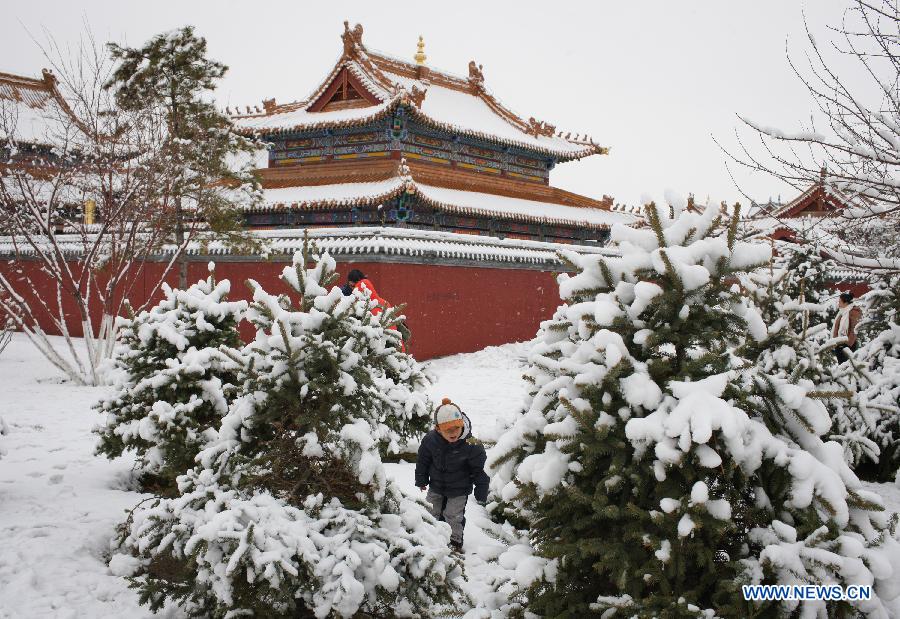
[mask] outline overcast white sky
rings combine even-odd
[[[469,59],[483,64],[486,84],[501,101],[525,117],[534,116],[567,131],[590,134],[599,143],[611,147],[611,154],[557,166],[550,178],[553,185],[591,196],[612,195],[619,202],[636,204],[645,193],[660,198],[665,189],[731,201],[741,199],[712,135],[732,146],[737,113],[782,129],[796,129],[811,110],[811,100],[787,66],[785,44],[801,55],[806,48],[802,12],[820,41],[828,36],[824,25],[839,23],[847,0],[664,1],[562,2],[558,0],[503,2],[426,2],[170,1],[34,1],[4,3],[0,25],[0,71],[37,76],[47,64],[31,37],[43,38],[45,29],[60,43],[77,42],[87,21],[97,37],[137,46],[158,32],[190,24],[208,40],[211,57],[231,67],[217,95],[222,104],[255,104],[273,95],[280,102],[305,98],[329,70],[340,53],[344,19],[363,24],[366,45],[399,57],[412,58],[419,33],[425,36],[428,65],[465,75]],[[757,200],[794,197],[794,191],[769,177],[740,175],[741,187]]]

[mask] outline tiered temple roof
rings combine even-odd
[[[606,154],[608,150],[584,136],[565,136],[553,126],[531,118],[526,121],[501,104],[485,86],[481,68],[472,61],[469,65],[469,76],[464,78],[368,50],[362,42],[362,26],[351,29],[345,21],[344,52],[327,77],[306,100],[278,105],[272,100],[264,101],[263,110],[234,117],[238,127],[263,135],[269,135],[301,130],[362,126],[390,115],[401,105],[407,105],[412,116],[424,124],[456,134],[470,136],[500,145],[521,147],[555,157],[559,161],[578,159],[594,154]]]
[[[417,196],[421,202],[448,212],[512,219],[518,221],[537,221],[547,224],[572,225],[585,225],[592,228],[603,228],[613,223],[631,223],[635,218],[623,212],[573,206],[530,199],[441,187],[417,182],[403,160],[396,176],[387,179],[375,181],[270,188],[265,193],[265,202],[258,207],[257,211],[316,210],[338,207],[355,207],[378,206],[404,194]]]
[[[415,64],[370,50],[362,42],[362,27],[345,24],[342,55],[319,86],[304,100],[280,105],[270,98],[262,106],[232,115],[238,129],[273,144],[267,168],[260,171],[266,193],[264,204],[247,216],[253,227],[289,227],[293,225],[394,225],[571,242],[604,240],[603,232],[613,223],[635,221],[631,214],[611,211],[612,199],[598,200],[549,186],[549,171],[558,163],[609,152],[584,135],[565,134],[547,123],[518,116],[500,102],[485,86],[482,67],[471,61],[467,78],[426,67],[422,48]]]

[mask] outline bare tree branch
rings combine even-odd
[[[728,147],[717,141],[730,160],[751,171],[768,173],[802,192],[818,183],[829,194],[848,206],[835,217],[823,222],[821,228],[834,244],[835,257],[853,258],[857,264],[877,264],[884,268],[900,269],[900,11],[896,0],[855,0],[839,26],[828,29],[834,39],[824,46],[817,40],[804,18],[807,47],[804,66],[798,64],[795,57],[786,46],[787,60],[793,72],[809,93],[815,109],[809,121],[797,131],[787,131],[765,126],[746,117],[738,116],[743,128],[735,131],[737,147]]]
[[[0,313],[23,331],[50,361],[75,382],[97,384],[101,364],[112,352],[116,319],[137,282],[143,278],[148,260],[159,253],[170,233],[165,212],[169,206],[164,188],[171,184],[158,160],[166,131],[161,118],[138,110],[122,110],[104,85],[111,75],[112,63],[89,34],[78,51],[66,56],[51,37],[44,50],[54,70],[59,100],[39,110],[24,109],[14,101],[0,100],[0,233],[0,252],[13,258],[0,272]],[[75,311],[84,339],[84,352],[76,345],[66,316]],[[153,284],[154,291],[170,271],[184,245],[166,249],[171,258]],[[62,351],[41,325],[51,326],[64,337]]]

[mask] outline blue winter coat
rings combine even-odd
[[[432,491],[447,497],[466,496],[474,490],[476,501],[485,502],[488,494],[489,478],[484,470],[486,455],[484,446],[467,442],[468,430],[454,443],[447,442],[436,430],[431,430],[423,439],[419,448],[415,474],[415,482],[417,487],[429,486]]]

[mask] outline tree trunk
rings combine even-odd
[[[175,215],[176,219],[175,226],[175,238],[177,249],[180,253],[177,259],[178,267],[178,288],[182,290],[186,290],[188,277],[187,270],[187,254],[183,247],[185,234],[182,205],[181,197],[179,196],[176,201],[175,206]]]

